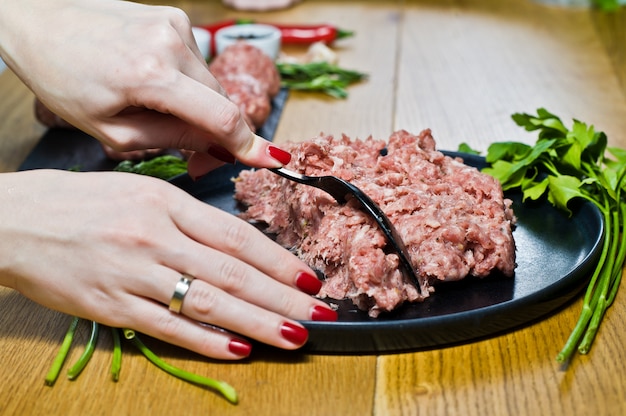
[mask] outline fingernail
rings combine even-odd
[[[229,164],[233,164],[236,162],[236,158],[227,150],[220,146],[212,146],[208,149],[207,153],[219,160]]]
[[[281,164],[286,165],[290,162],[291,158],[291,154],[275,146],[271,145],[270,144],[267,148],[268,154],[273,158],[281,163]]]
[[[337,312],[327,307],[317,305],[313,308],[312,317],[312,321],[327,321],[332,322],[337,321],[338,317]]]
[[[305,272],[300,272],[296,278],[296,286],[302,291],[310,295],[314,295],[318,293],[322,287],[322,283],[317,277]]]
[[[282,336],[287,340],[297,345],[302,345],[307,341],[308,337],[308,331],[303,327],[293,324],[289,322],[285,322],[281,327],[280,331]]]
[[[234,354],[239,356],[246,357],[250,354],[252,348],[251,344],[244,340],[233,338],[229,343],[228,348],[230,352]]]

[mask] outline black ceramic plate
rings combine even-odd
[[[517,249],[517,266],[514,278],[491,276],[483,279],[469,278],[462,281],[440,284],[432,295],[422,303],[407,304],[395,311],[373,319],[357,309],[348,301],[328,301],[339,304],[339,322],[304,322],[310,333],[309,341],[304,350],[316,353],[385,353],[405,351],[443,346],[495,335],[531,322],[555,310],[578,294],[587,282],[599,256],[603,234],[603,222],[599,211],[591,204],[582,204],[575,208],[573,216],[569,218],[545,202],[521,204],[521,194],[512,191],[506,195],[514,201],[513,207],[519,222],[514,232]],[[233,198],[233,185],[230,179],[238,174],[240,166],[225,168],[194,183],[185,175],[175,178],[174,183],[205,202],[235,214],[241,212]],[[463,157],[467,164],[481,168],[486,164],[482,157],[446,152]]]
[[[26,170],[46,168],[53,169],[74,169],[84,171],[109,171],[114,169],[119,162],[108,159],[105,155],[99,142],[94,138],[81,131],[74,129],[53,128],[46,131],[37,144],[21,165],[19,170]],[[288,89],[281,89],[277,95],[272,99],[272,111],[262,127],[258,129],[257,134],[269,140],[273,139],[280,118],[288,97]],[[175,151],[169,151],[176,156],[180,154]]]

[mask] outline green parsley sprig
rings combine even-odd
[[[514,121],[528,131],[538,131],[538,138],[534,146],[516,142],[506,142],[494,143],[489,146],[486,161],[491,165],[483,170],[499,180],[504,189],[520,188],[523,193],[523,199],[537,200],[545,195],[553,205],[567,213],[571,213],[569,206],[572,200],[580,199],[589,201],[598,207],[604,219],[605,233],[600,259],[587,287],[579,319],[564,347],[557,356],[557,362],[564,363],[570,361],[577,348],[579,353],[586,354],[590,349],[606,311],[614,301],[621,280],[626,254],[626,180],[626,150],[607,146],[607,138],[605,134],[578,120],[574,120],[571,129],[566,128],[560,118],[540,107],[535,115],[517,113],[512,116]]]
[[[368,77],[364,73],[352,70],[342,68],[336,65],[323,61],[318,62],[304,63],[277,63],[276,65],[281,77],[281,85],[291,90],[310,91],[315,91],[324,93],[333,97],[342,99],[348,96],[346,88],[350,85],[361,81]]]
[[[114,171],[135,173],[158,178],[165,180],[168,180],[187,171],[187,161],[179,157],[173,155],[165,154],[166,155],[161,155],[149,160],[135,162],[131,160],[126,160],[122,161],[113,169]]]
[[[613,12],[620,8],[621,6],[626,5],[626,0],[592,0],[592,4],[599,9],[603,11]]]

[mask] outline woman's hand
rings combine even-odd
[[[188,17],[179,9],[161,6],[150,6],[124,1],[76,0],[23,0],[4,3],[0,19],[0,52],[7,63],[35,93],[47,107],[64,120],[98,139],[116,151],[174,148],[196,152],[189,160],[190,174],[195,178],[228,161],[237,159],[248,165],[258,167],[277,167],[289,160],[289,156],[250,131],[236,106],[225,97],[222,89],[210,72],[195,42]]]
[[[312,296],[321,286],[313,271],[297,258],[266,237],[253,226],[233,216],[199,201],[166,182],[143,176],[116,172],[94,173],[37,170],[0,175],[0,284],[14,288],[38,303],[60,311],[115,327],[130,328],[211,357],[222,359],[238,359],[248,355],[251,347],[244,336],[285,349],[296,349],[306,341],[307,331],[296,320],[335,320],[337,314]],[[175,288],[183,272],[195,277],[183,302],[180,315],[167,310]]]

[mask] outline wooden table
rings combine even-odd
[[[214,362],[166,344],[150,341],[152,348],[175,365],[230,382],[240,393],[240,404],[234,407],[217,395],[171,377],[152,366],[129,346],[125,348],[121,379],[114,384],[107,375],[112,342],[106,330],[86,371],[74,383],[61,378],[53,388],[44,387],[43,379],[67,328],[69,317],[40,307],[12,291],[0,289],[1,414],[130,414],[175,415],[184,414],[249,415],[535,415],[565,414],[626,415],[626,293],[618,294],[589,356],[578,356],[566,370],[556,363],[555,357],[576,322],[581,304],[578,300],[540,321],[500,336],[456,346],[402,354],[355,356],[311,355],[290,352],[260,351],[241,363]],[[514,125],[509,115],[545,107],[569,122],[573,117],[591,123],[608,134],[610,144],[626,147],[626,13],[605,15],[596,11],[553,8],[525,0],[322,1],[309,0],[284,12],[252,14],[258,20],[272,22],[331,22],[356,31],[356,37],[336,44],[342,65],[370,73],[369,81],[350,89],[349,99],[342,101],[295,93],[290,96],[276,135],[276,141],[308,139],[322,132],[364,138],[369,135],[385,139],[395,128],[418,132],[431,127],[441,149],[456,149],[461,141],[483,151],[491,141],[511,139],[534,143],[535,137]],[[45,130],[33,120],[32,96],[10,71],[0,75],[0,170],[15,170]],[[250,17],[251,13],[238,13],[224,9],[217,0],[177,1],[159,1],[180,6],[198,24],[230,17]],[[81,352],[88,328],[81,325],[71,361]]]

